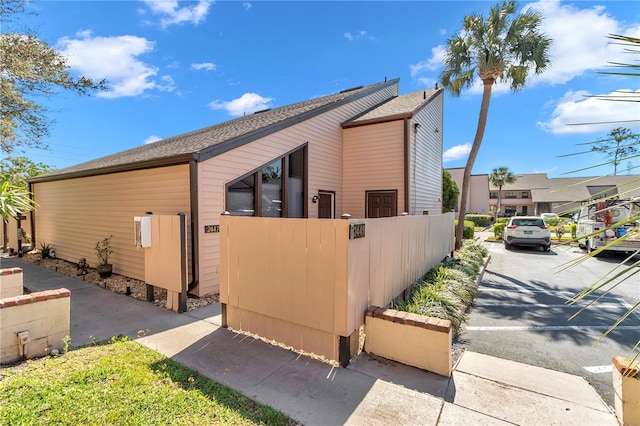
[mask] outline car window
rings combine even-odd
[[[535,226],[544,227],[544,221],[541,219],[513,219],[513,220],[512,224],[516,226]]]

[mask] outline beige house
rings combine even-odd
[[[503,216],[524,215],[539,215],[543,213],[555,213],[561,215],[571,215],[573,209],[579,206],[582,201],[605,196],[617,195],[622,198],[640,197],[640,175],[594,176],[590,176],[563,178],[548,178],[545,173],[516,175],[516,182],[504,186],[501,195],[501,208]],[[492,187],[490,197],[491,210],[494,211],[497,203],[498,190]]]
[[[489,203],[489,189],[488,174],[483,174],[473,175],[472,173],[471,177],[469,191],[468,193],[466,214],[489,214],[490,210]],[[461,193],[464,172],[464,168],[449,168],[448,170],[459,189]],[[455,210],[457,219],[459,214],[460,198],[461,194],[459,195]]]
[[[441,213],[441,192],[443,97],[442,90],[424,90],[398,96],[399,80],[395,79],[256,113],[42,175],[29,181],[39,208],[32,215],[30,233],[37,242],[44,241],[54,247],[59,258],[75,261],[84,256],[92,267],[98,262],[93,251],[97,241],[112,234],[114,272],[138,279],[144,279],[144,253],[135,244],[133,218],[149,212],[162,215],[185,213],[187,221],[189,293],[200,296],[220,291],[220,243],[218,229],[221,212],[228,211],[231,215],[294,218],[337,218],[346,213],[357,219],[396,216],[405,212],[416,215]]]

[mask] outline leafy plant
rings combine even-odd
[[[442,211],[447,212],[454,211],[456,207],[459,194],[459,189],[456,183],[452,177],[449,171],[443,168],[442,185]]]
[[[493,227],[494,237],[497,239],[503,239],[504,235],[505,224],[503,223],[495,223]]]
[[[444,319],[450,320],[456,334],[466,319],[466,311],[473,301],[477,293],[476,285],[479,272],[489,251],[480,243],[473,240],[465,240],[462,247],[459,251],[456,259],[445,262],[437,267],[432,268],[422,279],[411,286],[411,294],[408,300],[397,300],[393,302],[392,307],[398,310]]]
[[[111,241],[112,235],[108,236],[110,237],[106,237],[102,240],[97,242],[95,248],[97,256],[99,261],[99,265],[105,265],[109,264],[109,256],[113,253],[113,249],[111,247]]]

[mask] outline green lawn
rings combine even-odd
[[[255,424],[286,425],[293,424],[289,418],[273,409],[257,403],[226,387],[216,383],[170,359],[135,342],[126,340],[114,340],[107,344],[78,349],[55,358],[45,358],[31,362],[26,369],[19,371],[8,369],[0,370],[3,379],[0,383],[0,424],[15,425],[61,424],[70,425],[78,424],[139,425],[201,425],[219,424],[250,425]]]

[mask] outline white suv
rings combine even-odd
[[[509,249],[513,246],[541,246],[545,251],[549,251],[551,247],[551,238],[550,231],[542,218],[533,216],[517,216],[511,218],[504,231],[504,239],[505,248]]]

